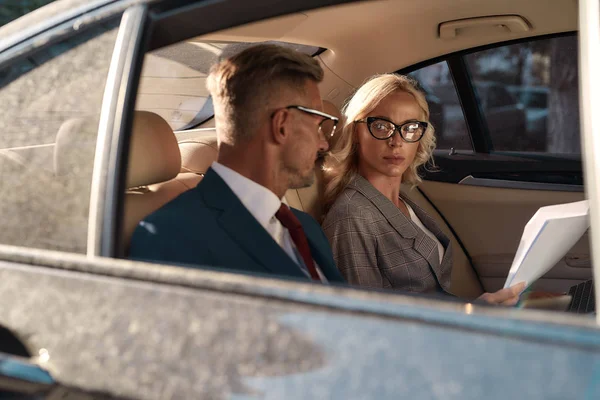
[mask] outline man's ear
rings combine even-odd
[[[290,135],[291,119],[290,111],[284,108],[279,110],[274,113],[271,119],[271,132],[273,140],[277,143],[283,143],[287,138]]]

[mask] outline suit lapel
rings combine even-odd
[[[222,179],[214,170],[209,169],[198,187],[202,187],[202,194],[207,205],[222,211],[218,219],[221,226],[241,248],[248,255],[267,270],[273,273],[307,278],[300,268],[274,240],[250,213]]]
[[[307,239],[313,260],[317,263],[321,271],[330,282],[345,282],[345,281],[335,264],[329,243],[327,239],[323,234],[318,224],[313,225],[320,231],[317,231],[306,223],[304,223],[306,218],[310,218],[300,211],[293,208],[291,210],[301,222]],[[318,240],[320,236],[323,240]]]
[[[383,215],[391,225],[403,238],[410,239],[414,239],[414,248],[428,263],[441,286],[441,269],[437,245],[434,240],[430,237],[403,213],[387,198],[367,181],[364,177],[358,175],[350,182],[349,187],[353,188],[365,196]],[[418,207],[411,202],[409,202],[414,211],[428,229],[435,227],[432,233],[438,237],[441,232],[432,219],[423,211],[419,209],[419,214],[416,210]],[[447,243],[441,242],[447,248]],[[429,222],[425,224],[424,219]]]
[[[405,195],[401,194],[402,199],[409,204],[417,216],[421,221],[425,227],[435,235],[445,248],[447,248],[449,242],[449,238],[445,235],[433,218],[428,214],[409,198]]]
[[[357,175],[350,183],[348,187],[355,189],[368,199],[382,214],[391,225],[402,237],[412,239],[416,238],[419,234],[420,231],[395,205],[380,192],[371,185],[364,177]]]
[[[448,292],[450,281],[444,282],[441,278],[442,272],[452,268],[452,253],[450,250],[450,240],[443,232],[434,219],[410,199],[403,195],[402,197],[411,207],[417,216],[428,230],[436,236],[444,248],[444,255],[440,264],[436,247],[434,254],[435,255],[434,260],[437,266],[434,270],[439,283]],[[437,244],[434,244],[437,248]]]
[[[307,236],[307,238],[313,259],[318,265],[321,270],[329,282],[339,282],[344,280],[336,266],[331,264],[330,257],[327,257],[322,248],[310,237],[312,236]]]

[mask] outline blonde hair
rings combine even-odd
[[[418,89],[417,82],[410,77],[394,74],[380,74],[369,78],[354,94],[344,108],[343,113],[345,122],[339,137],[323,164],[324,176],[324,212],[326,213],[351,180],[358,172],[357,136],[355,132],[355,121],[364,118],[378,106],[381,101],[394,92],[401,91],[412,95],[423,112],[424,120],[429,122],[429,108],[424,93]],[[429,161],[433,164],[432,154],[436,144],[433,127],[430,123],[421,140],[414,161],[405,172],[402,177],[402,182],[407,183],[414,187],[422,181],[417,169]]]
[[[311,57],[296,50],[272,44],[258,44],[224,60],[212,67],[207,80],[207,87],[212,97],[215,110],[215,120],[220,133],[220,138],[233,145],[237,141],[247,139],[252,136],[272,98],[283,93],[282,87],[304,93],[306,81],[311,80],[318,83],[323,79],[323,70],[317,61]]]

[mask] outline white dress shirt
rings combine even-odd
[[[305,274],[310,277],[310,275],[288,231],[275,216],[281,205],[282,201],[273,192],[259,184],[247,178],[235,171],[217,162],[212,162],[211,167],[224,181],[250,213],[283,249],[290,257],[293,261],[297,263]],[[326,283],[326,279],[315,261],[315,266],[322,281]]]

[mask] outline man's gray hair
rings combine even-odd
[[[220,139],[232,144],[250,138],[265,112],[270,103],[271,98],[281,92],[281,88],[296,90],[300,93],[304,93],[306,81],[311,80],[317,83],[323,80],[323,70],[317,61],[311,57],[296,50],[272,44],[260,44],[249,48],[229,58],[224,60],[212,67],[207,82],[207,87],[212,97],[215,110],[216,123],[219,130]]]

